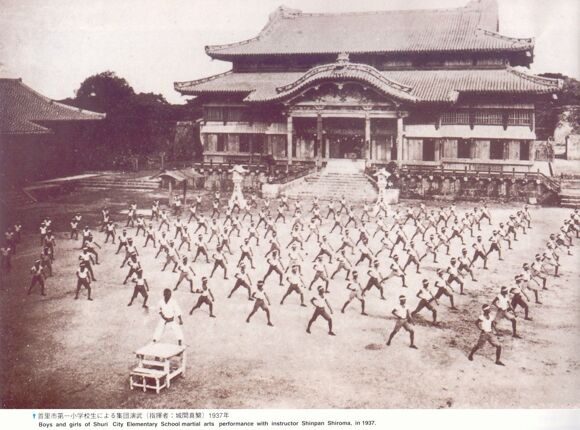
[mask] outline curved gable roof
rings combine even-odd
[[[410,94],[413,88],[401,84],[390,79],[373,67],[365,64],[359,64],[339,61],[335,63],[314,67],[294,81],[276,88],[276,95],[270,98],[271,102],[284,99],[298,92],[304,88],[320,81],[330,80],[334,81],[341,80],[354,80],[367,83],[385,94],[400,100],[413,103],[418,99]]]

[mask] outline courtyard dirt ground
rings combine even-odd
[[[184,331],[189,357],[188,373],[159,395],[129,390],[128,373],[136,364],[133,351],[149,342],[158,318],[154,305],[160,300],[163,288],[174,286],[178,275],[160,271],[163,262],[153,259],[154,249],[139,250],[151,288],[150,311],[142,310],[139,299],[133,307],[126,307],[133,287],[121,285],[127,269],[118,269],[123,257],[115,254],[113,245],[103,245],[100,265],[96,266],[95,301],[73,300],[79,243],[68,239],[65,231],[72,213],[80,210],[95,232],[100,207],[105,203],[112,208],[115,220],[125,221],[119,213],[133,197],[147,209],[153,195],[141,193],[95,191],[82,194],[76,193],[7,217],[23,219],[26,232],[10,273],[0,277],[0,394],[4,408],[479,408],[579,407],[580,403],[580,286],[578,255],[562,256],[562,278],[550,278],[548,291],[542,292],[543,305],[531,305],[532,321],[524,321],[521,312],[517,321],[522,340],[512,339],[508,321],[500,322],[504,367],[494,366],[494,350],[487,344],[471,363],[466,356],[479,335],[475,325],[482,304],[491,302],[501,285],[510,285],[523,264],[544,248],[548,233],[556,231],[571,210],[556,208],[532,208],[533,230],[517,242],[502,263],[493,255],[489,272],[476,265],[478,282],[466,282],[467,295],[457,298],[458,311],[450,311],[447,299],[440,300],[439,313],[442,324],[436,328],[429,325],[430,315],[422,313],[415,328],[418,350],[408,349],[408,335],[401,331],[388,348],[383,342],[395,323],[390,313],[400,294],[406,294],[412,308],[416,303],[415,295],[424,277],[434,281],[436,267],[428,256],[421,275],[409,272],[409,289],[403,289],[398,279],[387,281],[386,301],[380,301],[376,290],[370,292],[367,301],[368,318],[360,315],[359,303],[353,302],[343,315],[339,310],[348,296],[343,273],[332,282],[329,299],[333,307],[336,337],[328,336],[322,320],[316,322],[310,336],[304,331],[313,309],[300,307],[298,296],[290,296],[282,307],[278,303],[285,290],[271,277],[265,287],[272,300],[272,321],[276,327],[267,327],[264,314],[258,313],[249,325],[244,322],[252,306],[241,289],[228,301],[234,270],[230,263],[230,281],[215,277],[209,283],[216,297],[216,319],[209,319],[206,307],[189,316],[188,311],[197,299],[184,284],[175,295],[184,313]],[[39,252],[37,227],[43,215],[52,215],[58,240],[54,277],[47,280],[47,296],[26,295],[29,279],[28,270]],[[517,205],[491,205],[494,223],[505,220]],[[251,273],[253,279],[263,276],[266,264],[256,257],[257,270]],[[212,266],[202,263],[196,266],[198,277],[208,274]],[[264,255],[268,245],[264,240],[255,255]],[[453,241],[451,255],[459,254],[460,243]],[[305,249],[310,259],[316,251],[311,243]],[[483,236],[487,239],[492,228],[483,223]],[[239,249],[241,239],[233,238],[232,250]],[[283,247],[288,241],[287,231],[280,234]],[[314,274],[307,268],[304,279],[309,282]],[[440,256],[440,262],[445,268],[450,257]],[[458,203],[459,212],[473,206]],[[102,245],[102,234],[96,233],[96,241]],[[337,246],[338,236],[331,236],[331,243]],[[331,227],[326,220],[321,230],[326,231]]]

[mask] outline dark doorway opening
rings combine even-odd
[[[504,142],[499,140],[492,140],[490,144],[490,159],[496,160],[500,160],[504,159]]]
[[[423,161],[435,161],[435,140],[433,139],[427,139],[423,140]]]
[[[522,160],[526,161],[530,159],[530,142],[526,141],[521,141],[520,144],[520,160]]]
[[[463,159],[467,159],[471,158],[471,140],[461,139],[458,142],[458,158]]]

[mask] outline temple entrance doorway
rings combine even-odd
[[[364,119],[356,118],[324,118],[324,131],[326,144],[329,146],[329,158],[342,159],[346,158],[353,159],[360,159],[365,157],[365,145],[364,138],[365,134],[364,125]]]

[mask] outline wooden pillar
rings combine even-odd
[[[365,117],[365,158],[368,160],[372,158],[371,153],[371,120],[368,114]]]
[[[401,162],[403,159],[403,118],[404,117],[401,116],[397,117],[397,135],[396,139],[397,147],[397,162],[399,166],[401,166]]]
[[[321,114],[317,114],[317,121],[316,125],[317,129],[317,157],[319,160],[323,158],[322,152],[323,146],[323,122]]]
[[[325,158],[328,159],[330,158],[330,143],[328,139],[326,139],[325,146]],[[323,140],[324,138],[324,132],[323,134]]]
[[[293,130],[293,117],[289,114],[287,118],[287,162],[288,164],[292,164],[292,152]]]

